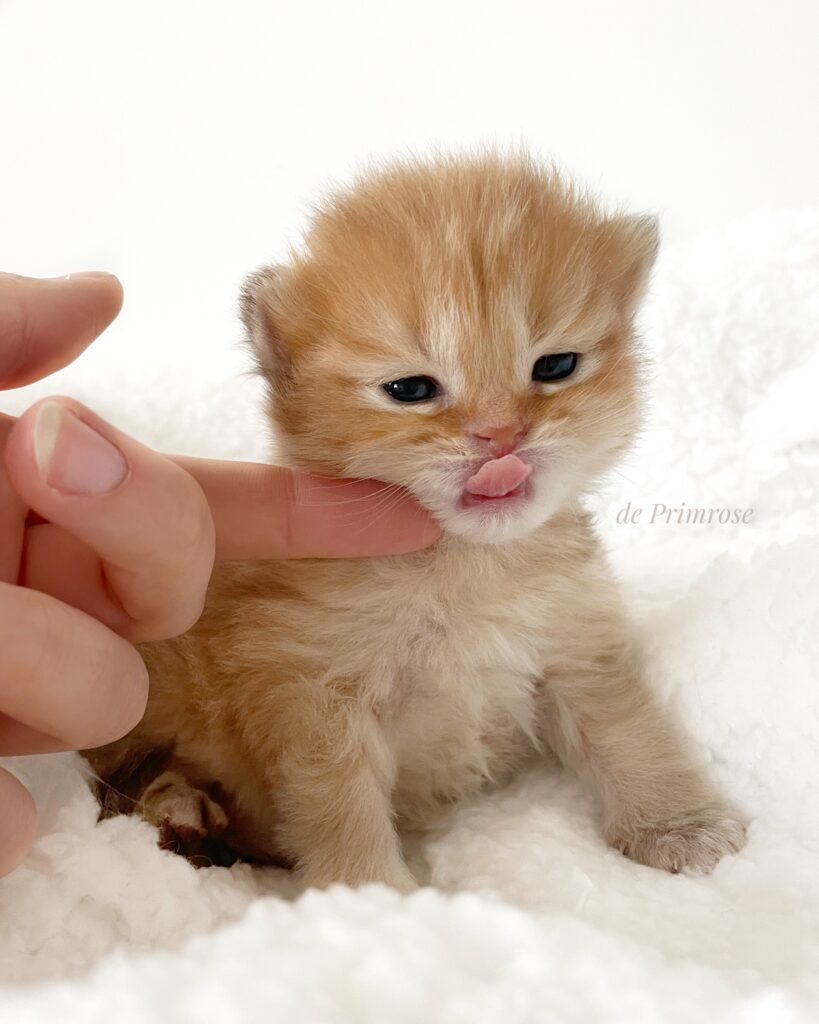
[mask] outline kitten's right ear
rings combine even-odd
[[[602,286],[609,291],[618,305],[629,317],[633,315],[646,290],[652,268],[658,253],[660,242],[659,222],[656,216],[648,214],[614,216],[604,221],[599,228],[600,243],[597,255],[600,261]]]
[[[240,296],[240,314],[259,368],[272,387],[277,388],[289,374],[289,361],[280,330],[280,314],[284,280],[286,268],[277,266],[267,266],[259,269],[245,279]]]

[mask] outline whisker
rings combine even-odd
[[[305,501],[299,503],[300,507],[307,508],[341,507],[347,505],[353,505],[361,503],[372,503],[375,498],[381,499],[383,496],[393,494],[405,490],[399,485],[392,484],[384,487],[369,494],[363,495],[353,498],[349,498],[337,500]]]
[[[109,782],[101,777],[88,766],[81,766],[81,772],[88,781],[92,779],[107,791],[115,794],[124,800],[132,804],[135,808],[142,809],[145,803],[140,799],[136,799],[123,792],[115,787]]]
[[[390,503],[388,501],[373,518],[362,524],[358,532],[360,533],[365,529],[370,529],[385,518],[400,502],[400,497]]]

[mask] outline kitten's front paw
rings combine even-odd
[[[685,815],[678,815],[663,823],[636,823],[628,821],[619,822],[608,831],[606,837],[609,844],[638,863],[675,873],[687,869],[706,873],[711,871],[723,856],[736,853],[744,847],[747,837],[746,824],[730,809],[717,807]]]

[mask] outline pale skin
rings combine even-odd
[[[360,499],[355,522],[344,515],[337,497],[338,482],[296,475],[274,466],[168,457],[146,448],[69,398],[39,401],[18,419],[0,414],[0,700],[0,757],[93,747],[113,741],[133,728],[144,712],[148,685],[147,671],[133,643],[169,638],[185,631],[198,619],[215,560],[366,556],[408,552],[431,544],[440,534],[434,522],[408,497],[384,517],[380,503],[381,485],[373,481],[344,482],[345,497]],[[116,318],[122,303],[122,285],[110,274],[83,274],[42,281],[0,273],[0,389],[16,388],[46,376],[74,360]],[[0,767],[0,876],[9,873],[21,861],[36,836],[36,810],[30,794],[12,774]],[[367,507],[372,507],[373,528],[361,529]]]

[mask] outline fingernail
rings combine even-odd
[[[54,402],[46,402],[38,410],[33,430],[35,459],[41,476],[49,486],[66,495],[85,496],[103,495],[115,489],[125,478],[128,472],[128,465],[120,450],[78,418],[73,412]]]
[[[75,279],[97,279],[108,278],[112,276],[110,273],[104,272],[90,272],[76,272],[64,275],[63,275],[61,279],[67,281]]]

